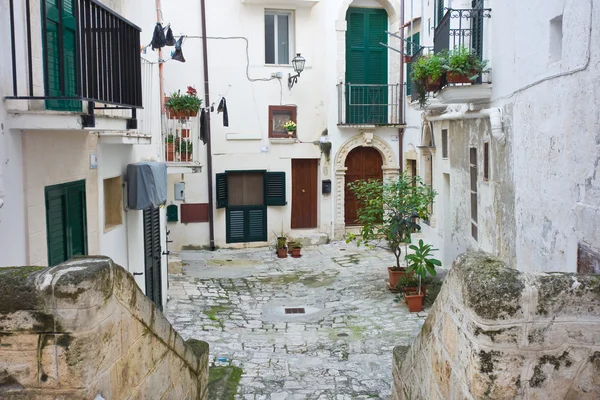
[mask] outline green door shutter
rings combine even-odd
[[[217,173],[216,176],[216,208],[223,208],[227,206],[227,173]]]
[[[46,7],[45,34],[45,39],[46,95],[53,97],[77,97],[76,82],[76,40],[77,28],[73,0],[45,0],[41,5]],[[48,100],[45,108],[56,110],[71,111],[81,111],[81,105],[80,101]],[[61,70],[61,59],[63,64]]]
[[[386,32],[388,17],[386,11],[382,9],[349,8],[347,14],[346,53],[346,82],[351,84],[382,85],[387,85],[387,48],[379,44],[388,42]],[[387,86],[361,87],[356,87],[349,86],[346,93],[346,123],[358,123],[381,124],[387,122]]]
[[[85,180],[65,184],[45,187],[46,207],[47,238],[48,262],[51,267],[66,261],[76,255],[84,255],[88,253],[87,242],[86,203]]]
[[[409,43],[407,46],[407,50],[408,54],[412,56],[418,52],[420,48],[420,32],[418,32],[409,37]],[[406,86],[406,92],[408,96],[411,92],[412,88],[412,81],[411,77],[412,71],[412,63],[407,63]]]
[[[247,228],[246,237],[248,242],[267,241],[266,212],[266,207],[262,206],[256,206],[254,207],[250,207],[246,212]]]
[[[285,176],[285,172],[267,172],[265,175],[266,201],[266,204],[272,206],[286,206],[286,193]]]
[[[227,207],[226,216],[226,243],[238,243],[246,241],[246,228],[245,230],[246,222],[246,211],[244,206],[238,207]]]

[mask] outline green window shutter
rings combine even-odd
[[[64,0],[60,3],[56,0],[45,0],[41,5],[46,7],[46,18],[44,26],[46,38],[45,49],[46,63],[47,95],[54,97],[77,97],[76,82],[76,37],[77,31],[73,0]],[[48,109],[68,111],[81,111],[82,107],[79,101],[48,100],[45,105]],[[61,54],[62,56],[64,70],[62,72],[60,66]],[[63,81],[65,90],[61,89]]]
[[[250,208],[246,211],[247,229],[247,242],[267,241],[267,237],[266,216],[266,207],[262,206],[263,207],[256,207]]]
[[[217,208],[223,208],[227,206],[228,199],[227,198],[227,173],[217,173],[216,176],[216,200]]]
[[[48,260],[49,266],[54,266],[60,264],[68,259],[66,220],[66,197],[63,189],[46,189],[46,209],[47,231]]]
[[[68,203],[68,230],[70,238],[70,251],[69,258],[78,255],[86,255],[87,253],[86,214],[85,183],[71,186],[67,189]]]
[[[246,211],[244,207],[228,207],[226,214],[226,243],[234,243],[245,242],[246,236]]]
[[[471,47],[482,60],[483,40],[483,15],[482,11],[476,11],[472,12],[471,25]],[[475,10],[483,10],[483,0],[472,0],[472,8]]]
[[[265,175],[266,201],[266,205],[271,206],[282,206],[286,205],[286,183],[285,172],[267,172]]]
[[[415,54],[419,51],[420,45],[420,32],[414,33],[409,39],[409,44],[407,47],[408,52],[411,56]],[[411,77],[412,71],[412,63],[406,63],[406,91],[407,95],[410,95],[412,88],[412,81]]]
[[[440,23],[444,15],[444,0],[438,0],[437,3],[437,26]]]

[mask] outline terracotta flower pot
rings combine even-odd
[[[408,287],[404,287],[403,292],[414,293],[415,293],[418,291],[418,287],[416,286],[406,286]],[[424,297],[426,296],[427,285],[422,285],[421,287],[421,291]]]
[[[181,162],[187,162],[192,161],[192,154],[191,152],[189,153],[184,152],[180,153]]]
[[[403,58],[405,63],[411,63],[412,61],[412,56],[404,55]]]
[[[277,254],[278,258],[287,258],[287,249],[286,247],[282,247],[277,249]]]
[[[196,117],[198,113],[197,109],[196,111],[192,112],[189,112],[188,115],[190,117]]]
[[[297,258],[301,257],[301,248],[292,248],[291,251],[291,255],[293,258]]]
[[[416,294],[416,292],[410,293],[404,292],[404,297],[407,304],[410,312],[418,312],[422,311],[423,301],[424,295],[423,293],[419,294]]]
[[[428,77],[425,83],[425,89],[428,91],[438,91],[441,87],[441,77],[436,80],[435,81]]]
[[[472,81],[468,77],[473,76],[477,73],[475,71],[471,71],[469,75],[465,75],[454,72],[448,72],[447,75],[447,81],[449,84],[464,83],[472,83]]]
[[[389,281],[389,285],[390,289],[395,290],[397,284],[399,279],[404,275],[407,273],[405,268],[398,270],[392,269],[396,267],[388,267]]]
[[[166,161],[174,161],[175,159],[175,147],[174,143],[166,143],[165,149],[165,153]]]
[[[190,133],[190,129],[181,129],[181,137],[184,138],[189,138]]]

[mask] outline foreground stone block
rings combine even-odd
[[[208,344],[195,340],[192,346],[186,344],[152,302],[142,293],[129,273],[106,257],[75,258],[53,268],[28,267],[0,269],[0,399],[92,399],[99,394],[108,399],[145,398],[207,399],[208,382]]]
[[[437,399],[600,399],[600,336],[600,277],[596,275],[581,275],[564,273],[526,274],[508,268],[500,261],[483,252],[463,254],[457,258],[419,335],[409,349],[395,349],[393,370],[394,380],[393,396],[394,400]]]

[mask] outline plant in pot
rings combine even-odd
[[[289,120],[291,121],[287,121],[284,125],[284,129],[285,128],[287,132],[290,136],[294,134],[296,130],[297,126],[297,124],[293,121]]]
[[[168,134],[166,138],[165,139],[165,157],[166,161],[175,161],[176,145],[177,145],[179,141],[177,140],[173,134]]]
[[[297,258],[301,257],[301,253],[302,245],[300,242],[296,241],[291,241],[287,244],[289,245],[291,255],[293,258]]]
[[[481,60],[478,55],[467,48],[463,47],[459,47],[449,53],[447,57],[447,62],[444,66],[444,68],[447,72],[446,76],[448,84],[459,83],[471,83],[477,79],[482,73],[489,71],[489,69],[486,69],[488,61],[486,60]]]
[[[286,235],[283,231],[283,221],[282,223],[282,227],[280,235],[274,232],[276,237],[276,247],[278,258],[287,258],[287,252],[288,250],[287,245],[287,241],[288,239]]]
[[[179,152],[181,159],[181,161],[185,161],[187,162],[192,161],[193,148],[193,144],[191,140],[182,140],[179,147]]]
[[[411,312],[418,312],[422,310],[424,295],[425,297],[425,292],[422,288],[422,284],[427,275],[436,276],[435,266],[441,266],[441,262],[435,258],[431,257],[431,253],[437,249],[432,249],[432,245],[423,243],[423,240],[419,240],[418,245],[410,245],[409,248],[415,252],[412,254],[406,255],[405,259],[408,261],[408,271],[413,272],[418,281],[418,287],[404,290],[404,296]]]
[[[198,98],[196,89],[190,86],[189,85],[186,93],[182,94],[180,90],[171,94],[165,104],[165,107],[169,114],[170,118],[175,119],[186,119],[192,116],[196,116],[202,103],[202,99]]]
[[[382,182],[378,180],[360,181],[353,182],[348,185],[356,197],[359,203],[357,217],[360,228],[359,235],[349,234],[346,242],[355,241],[359,247],[361,243],[372,248],[376,247],[388,250],[395,254],[396,264],[388,268],[389,276],[388,288],[394,289],[400,276],[406,273],[407,268],[401,261],[402,247],[410,242],[412,233],[420,230],[420,226],[416,222],[416,218],[428,219],[430,215],[430,205],[433,201],[436,193],[429,185],[424,184],[418,176],[414,177],[405,172],[396,179]]]
[[[420,57],[417,61],[412,64],[412,79],[416,82],[424,86],[426,91],[436,91],[440,89],[442,85],[442,78],[445,72],[445,68],[444,67],[447,61],[445,53],[427,55]]]

